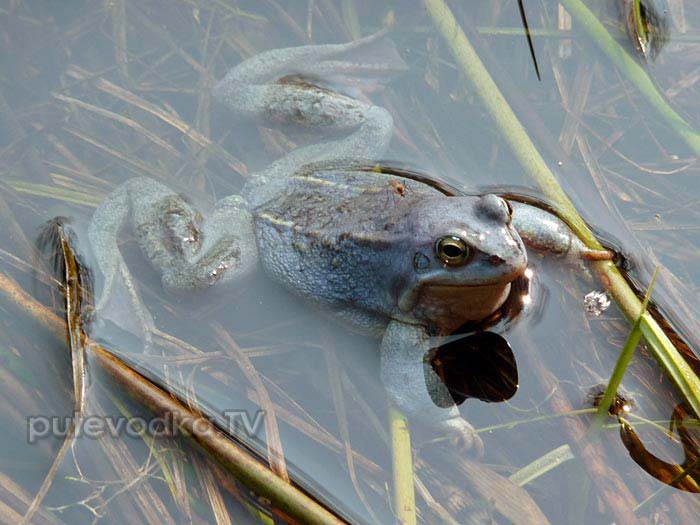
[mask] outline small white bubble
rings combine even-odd
[[[611,301],[609,295],[604,291],[594,290],[585,295],[583,302],[584,302],[584,307],[586,312],[597,317],[610,307]]]

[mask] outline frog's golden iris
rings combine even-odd
[[[460,238],[455,236],[443,236],[437,240],[435,247],[437,257],[444,263],[448,265],[461,265],[467,262],[469,258],[470,252],[469,248],[465,242]]]

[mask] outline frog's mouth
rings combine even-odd
[[[506,270],[503,266],[497,274],[493,275],[489,278],[482,278],[478,283],[461,282],[450,279],[446,279],[442,271],[433,275],[425,275],[421,277],[417,285],[405,291],[404,293],[410,293],[416,289],[428,287],[433,288],[446,288],[454,290],[460,290],[489,289],[494,287],[505,286],[519,278],[524,274],[528,264],[524,261],[523,264],[513,265]]]

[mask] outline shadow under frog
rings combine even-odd
[[[514,281],[522,276],[528,263],[525,244],[571,258],[609,256],[586,248],[561,220],[538,208],[505,200],[497,196],[449,196],[430,185],[395,174],[376,173],[347,167],[359,159],[374,161],[382,158],[392,137],[393,121],[388,110],[320,85],[342,85],[348,94],[359,86],[374,86],[406,68],[385,31],[347,44],[306,46],[268,51],[255,56],[234,67],[214,88],[214,97],[238,114],[268,125],[292,124],[310,127],[334,139],[297,148],[259,172],[250,174],[240,194],[220,199],[204,217],[164,184],[147,178],[130,179],[107,197],[96,211],[87,231],[95,262],[105,281],[95,307],[98,318],[110,320],[110,311],[124,311],[124,302],[148,347],[154,321],[144,306],[118,245],[123,227],[131,228],[146,259],[160,273],[165,289],[179,291],[238,285],[260,266],[269,279],[356,331],[376,336],[380,341],[381,379],[392,402],[412,419],[469,445],[481,444],[454,404],[439,406],[432,401],[429,389],[445,400],[450,394],[426,357],[436,340],[466,323],[483,321],[504,305]]]

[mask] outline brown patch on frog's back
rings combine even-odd
[[[290,178],[290,192],[278,199],[272,201],[256,213],[257,220],[262,221],[282,233],[286,231],[312,239],[330,239],[333,246],[338,248],[342,245],[388,249],[409,232],[402,231],[401,224],[407,224],[406,218],[412,213],[413,205],[423,194],[419,191],[409,193],[407,183],[397,177],[369,176],[363,173],[343,172],[312,172],[298,174]]]
[[[333,172],[322,172],[299,173],[289,179],[300,185],[313,189],[323,188],[327,191],[333,191],[350,196],[360,194],[370,195],[390,192],[405,197],[409,195],[409,189],[415,187],[418,191],[422,187],[424,191],[417,193],[434,194],[432,188],[428,189],[422,185],[416,186],[416,181],[409,178],[403,178],[396,176],[390,177],[385,174],[361,171]]]
[[[406,197],[406,185],[403,183],[395,179],[390,179],[389,182],[390,186],[394,189],[396,193],[402,197]]]

